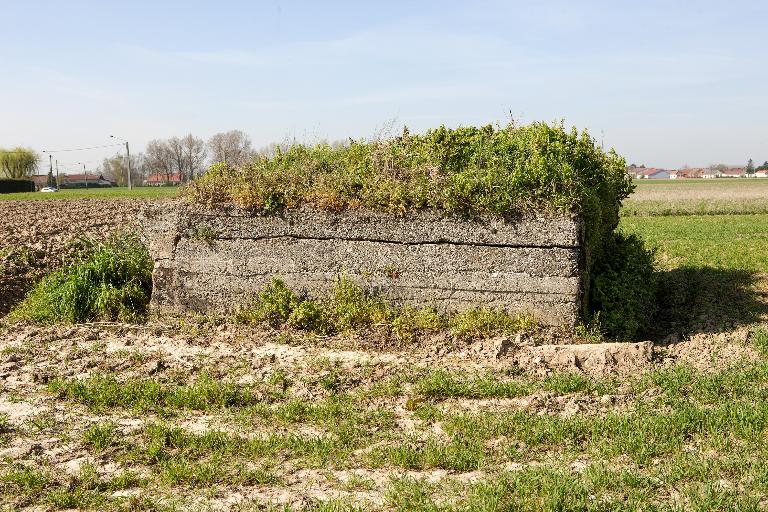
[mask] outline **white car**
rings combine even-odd
[[[52,192],[58,192],[58,189],[54,187],[51,187],[47,186],[40,189],[40,192],[47,192],[45,193]]]

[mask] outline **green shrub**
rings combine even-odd
[[[458,314],[451,318],[450,323],[454,335],[460,338],[490,337],[496,333],[515,332],[533,329],[536,325],[532,317],[520,314],[512,316],[505,312],[486,308],[474,308]]]
[[[255,321],[265,322],[274,327],[278,327],[287,321],[299,301],[295,295],[285,284],[282,280],[274,279],[259,295],[256,303],[257,307],[251,312]]]
[[[342,331],[373,324],[386,322],[390,314],[386,305],[368,294],[359,286],[348,278],[342,276],[338,278],[327,306],[334,319],[337,330]]]
[[[237,312],[236,319],[244,323],[266,323],[275,328],[287,326],[320,334],[330,334],[379,325],[387,328],[399,341],[412,339],[419,333],[450,328],[455,336],[460,338],[487,337],[500,333],[534,329],[536,325],[532,317],[521,315],[513,315],[488,309],[475,309],[451,315],[442,315],[432,308],[396,307],[366,292],[363,288],[344,276],[340,276],[335,285],[326,298],[319,300],[314,300],[298,296],[286,286],[282,280],[275,278],[257,297],[253,305]]]
[[[58,270],[46,277],[31,290],[23,302],[9,314],[9,319],[17,321],[30,321],[36,323],[78,323],[90,321],[120,321],[133,322],[145,319],[152,288],[152,272],[153,264],[146,248],[136,236],[114,236],[105,243],[88,242],[90,248],[83,251],[83,255],[69,266]]]
[[[654,251],[647,250],[641,238],[616,232],[603,251],[604,256],[595,261],[592,271],[593,280],[589,304],[591,313],[598,316],[601,329],[610,337],[625,339],[632,339],[646,327],[657,309],[656,302],[657,281],[654,272]]]

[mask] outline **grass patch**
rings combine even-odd
[[[8,315],[10,321],[27,321],[44,324],[55,323],[78,323],[97,320],[134,322],[143,320],[146,316],[151,290],[151,275],[153,264],[147,250],[137,237],[129,235],[112,238],[104,243],[91,242],[90,246],[78,260],[46,277],[31,290],[23,302]]]
[[[532,391],[533,386],[527,382],[507,381],[502,381],[489,376],[474,378],[464,378],[443,370],[430,371],[415,383],[414,392],[419,395],[432,398],[446,398],[450,397],[465,398],[512,398],[527,395]]]
[[[120,382],[112,375],[97,375],[85,380],[72,380],[52,379],[48,385],[48,390],[68,399],[85,405],[94,410],[113,408],[123,408],[141,412],[174,409],[207,410],[216,408],[241,407],[257,404],[269,399],[269,395],[257,389],[214,380],[203,374],[195,383],[189,386],[165,385],[151,379],[137,379]]]
[[[369,454],[369,464],[375,467],[394,466],[411,470],[445,469],[464,472],[477,470],[482,467],[485,456],[485,447],[475,439],[467,439],[461,436],[455,436],[451,441],[445,442],[429,439],[425,441],[399,439],[396,445],[376,448]]]
[[[627,217],[622,219],[620,226],[623,231],[641,236],[650,246],[657,248],[657,262],[661,268],[666,269],[681,267],[706,267],[734,271],[764,272],[768,265],[768,215],[746,215],[702,216],[698,215],[681,217]]]
[[[127,471],[119,473],[108,479],[101,479],[93,466],[87,463],[82,466],[78,475],[63,479],[49,470],[32,468],[19,464],[15,464],[0,473],[0,497],[4,497],[6,505],[21,507],[46,505],[53,509],[105,509],[118,510],[122,503],[122,499],[114,499],[109,495],[117,491],[143,486],[146,482],[134,473]]]
[[[762,327],[751,330],[749,338],[753,345],[763,357],[768,357],[768,330]]]
[[[83,435],[83,442],[92,449],[97,452],[101,452],[105,450],[113,444],[115,433],[115,427],[114,423],[109,422],[102,424],[94,424],[85,431]]]
[[[489,309],[473,309],[450,315],[442,315],[431,309],[418,309],[410,307],[397,307],[369,294],[361,287],[342,275],[328,296],[320,301],[299,296],[287,287],[282,280],[276,279],[262,291],[251,306],[238,311],[235,318],[242,323],[265,323],[275,328],[289,327],[321,334],[329,334],[377,326],[386,328],[400,341],[412,339],[419,334],[449,328],[457,338],[489,337],[501,333],[510,333],[536,329],[536,322],[531,316],[520,314],[513,315]]]
[[[156,467],[162,471],[190,463],[245,460],[270,462],[279,456],[294,459],[304,465],[317,468],[326,468],[343,464],[350,456],[353,450],[362,446],[365,438],[333,435],[322,435],[304,436],[290,433],[284,434],[273,433],[268,435],[248,438],[215,430],[199,434],[189,432],[181,428],[162,425],[150,425],[142,431],[140,440],[136,443],[129,443],[124,446],[125,456],[132,461]],[[242,473],[236,466],[238,480]]]
[[[136,187],[129,191],[127,187],[112,187],[110,188],[68,189],[63,189],[56,193],[29,192],[19,193],[0,194],[0,201],[13,200],[64,200],[87,199],[160,199],[177,197],[179,194],[179,189],[175,187]]]

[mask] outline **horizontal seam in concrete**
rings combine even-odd
[[[330,241],[334,240],[358,242],[383,243],[397,245],[411,245],[415,246],[432,245],[478,246],[483,247],[506,248],[521,249],[519,248],[542,249],[577,249],[581,246],[575,245],[540,245],[506,244],[499,244],[480,242],[465,242],[445,241],[441,240],[426,242],[410,242],[368,238],[340,237],[305,237],[293,235],[275,235],[271,236],[254,236],[232,237],[217,236],[214,241],[225,240],[233,241],[236,240],[270,240],[286,238],[296,240],[307,240]],[[194,238],[186,237],[189,240],[196,240]],[[206,242],[200,240],[201,244]]]

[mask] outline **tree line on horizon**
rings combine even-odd
[[[180,175],[183,182],[187,182],[204,172],[211,163],[225,162],[235,166],[242,165],[250,161],[258,154],[266,154],[273,150],[274,144],[257,151],[252,148],[252,142],[249,136],[240,130],[232,130],[215,134],[206,141],[191,134],[181,137],[171,137],[167,139],[153,139],[147,145],[144,151],[130,154],[131,179],[134,184],[139,185],[151,174],[172,175]],[[14,147],[9,149],[0,149],[0,177],[15,179],[27,178],[38,173],[41,166],[41,155],[31,148]],[[105,158],[96,170],[107,179],[121,185],[127,185],[127,163],[125,154],[117,153],[113,156]]]

